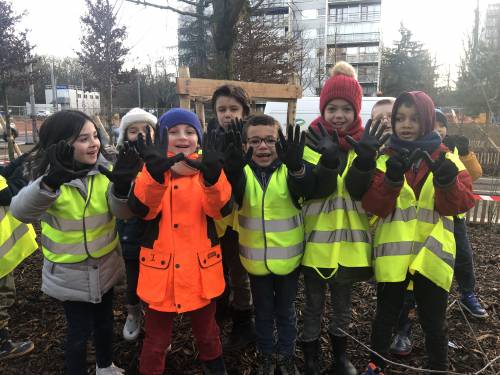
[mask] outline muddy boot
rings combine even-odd
[[[126,320],[125,324],[123,328],[123,336],[125,340],[130,341],[134,341],[138,338],[141,328],[142,308],[140,303],[134,305],[127,305],[128,314]]]
[[[319,340],[308,342],[302,342],[302,348],[304,356],[304,371],[305,375],[320,375],[321,371],[320,370],[321,367],[320,362],[320,349]]]
[[[334,375],[357,375],[357,371],[350,361],[346,358],[347,338],[348,337],[331,335],[330,336],[334,361]]]
[[[6,359],[22,356],[29,353],[34,349],[34,345],[32,341],[28,340],[26,341],[14,342],[10,339],[10,335],[7,327],[0,330],[0,361]]]
[[[232,315],[233,326],[230,334],[223,342],[224,351],[238,351],[255,342],[256,338],[255,331],[255,327],[253,318],[252,309],[247,310],[233,310]]]
[[[202,365],[203,375],[227,375],[227,373],[222,355],[214,359],[206,361],[202,361]]]

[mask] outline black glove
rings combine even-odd
[[[126,196],[130,188],[132,182],[135,178],[142,167],[142,162],[133,146],[132,146],[126,141],[123,145],[118,154],[117,160],[112,171],[101,165],[98,166],[99,171],[107,177],[114,185],[115,193],[119,196]]]
[[[337,132],[334,128],[332,135],[333,136],[329,136],[327,132],[319,122],[318,127],[321,134],[319,134],[311,127],[309,128],[309,132],[306,133],[306,137],[309,141],[313,149],[321,154],[320,163],[326,167],[330,169],[334,169],[338,168],[339,162],[339,141]]]
[[[455,137],[453,136],[447,135],[442,141],[443,144],[452,152],[454,152],[455,146],[456,148]]]
[[[224,152],[224,170],[229,180],[233,176],[241,172],[245,166],[251,160],[253,153],[253,148],[249,146],[246,152],[243,149],[243,145],[241,133],[242,127],[242,120],[235,120],[237,121],[232,121],[226,134],[226,144],[227,146]]]
[[[23,162],[27,159],[28,154],[22,154],[22,155],[10,162],[7,166],[0,170],[0,174],[6,179],[10,179],[8,178],[16,171],[18,167],[22,166]]]
[[[461,135],[457,135],[456,137],[455,135],[455,143],[458,150],[459,155],[461,156],[465,156],[469,154],[469,139],[466,137]]]
[[[192,167],[200,170],[204,178],[206,185],[213,185],[218,181],[222,168],[224,156],[222,151],[224,139],[217,136],[217,132],[214,130],[204,134],[202,144],[202,154],[201,161],[197,160],[185,159],[185,162]]]
[[[287,130],[287,138],[285,139],[280,127],[279,132],[279,139],[276,145],[276,150],[279,158],[287,167],[290,172],[295,173],[300,171],[303,167],[303,155],[305,144],[305,133],[300,131],[300,127],[295,124],[295,130],[293,125],[288,125]]]
[[[390,134],[384,134],[385,127],[380,125],[382,120],[378,120],[372,128],[372,120],[370,119],[366,123],[364,132],[359,142],[356,142],[351,136],[347,135],[346,140],[353,146],[354,150],[358,156],[356,159],[358,159],[357,165],[364,170],[371,169],[377,156],[378,151],[380,148],[387,140],[390,136]]]
[[[48,148],[47,152],[49,160],[49,172],[42,178],[42,182],[46,184],[50,189],[57,190],[62,185],[75,179],[81,178],[87,175],[92,166],[88,166],[76,170],[75,165],[77,164],[74,160],[74,149],[72,145],[61,139],[57,144],[52,145]]]
[[[431,157],[428,152],[424,151],[423,154],[423,160],[428,164],[429,168],[434,174],[434,183],[438,185],[445,186],[453,183],[459,171],[457,167],[450,159],[446,158],[446,152],[441,152],[438,159],[434,161]]]
[[[412,164],[422,157],[422,152],[420,149],[416,149],[410,154],[409,150],[403,148],[391,155],[386,162],[386,172],[385,174],[388,179],[393,182],[399,182],[403,181],[405,172],[410,168]]]
[[[147,128],[146,139],[144,139],[143,135],[139,133],[136,148],[141,158],[145,163],[149,173],[158,183],[163,184],[164,182],[164,174],[176,163],[185,159],[184,153],[179,153],[172,157],[167,157],[168,143],[168,128],[163,128],[163,133],[160,137],[160,128],[157,124],[155,132],[154,143],[151,138],[149,127]]]

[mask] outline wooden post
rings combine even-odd
[[[195,107],[196,113],[198,116],[200,120],[202,127],[203,130],[206,130],[206,122],[205,117],[204,104],[201,100],[197,99],[195,101]]]
[[[296,117],[296,113],[297,99],[293,99],[288,101],[287,118],[287,124],[283,124],[285,125],[289,125],[288,124],[294,125],[295,123]],[[289,85],[294,85],[299,87],[299,81],[298,74],[295,73],[294,72],[289,81]]]
[[[185,109],[190,110],[190,95],[188,94],[186,95],[182,94],[184,95],[179,95],[180,101],[180,107]],[[184,78],[190,78],[190,76],[189,67],[186,67],[182,66],[184,67],[179,67],[179,77]]]

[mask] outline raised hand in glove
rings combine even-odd
[[[114,184],[115,192],[118,196],[126,196],[130,188],[132,182],[135,178],[142,167],[142,162],[133,146],[131,146],[129,142],[124,142],[123,146],[120,150],[118,154],[116,163],[111,171],[101,165],[98,166],[99,171],[107,177]]]
[[[434,175],[434,184],[446,186],[454,182],[459,171],[457,167],[450,159],[446,158],[446,152],[441,152],[437,160],[433,160],[427,151],[422,152],[423,159],[427,164]]]
[[[28,155],[29,154],[22,154],[22,155],[10,162],[7,166],[2,169],[0,169],[0,173],[4,178],[9,179],[18,168],[22,166]]]
[[[358,166],[364,169],[370,169],[377,156],[378,151],[380,148],[387,140],[390,136],[390,134],[383,134],[385,127],[381,126],[381,120],[378,120],[372,127],[372,121],[371,119],[366,122],[364,132],[359,142],[355,141],[351,136],[347,135],[345,140],[350,143],[358,156]]]
[[[300,131],[300,127],[297,125],[293,126],[288,124],[287,131],[287,138],[285,139],[280,127],[279,132],[279,139],[276,145],[276,150],[279,158],[287,167],[290,172],[295,173],[301,171],[304,165],[303,162],[303,156],[305,144],[305,133]]]
[[[42,178],[42,182],[52,190],[57,190],[62,185],[75,179],[81,178],[87,175],[87,173],[91,170],[91,166],[83,168],[76,168],[76,164],[74,158],[74,149],[72,145],[63,140],[50,146],[47,151],[49,162],[49,172]]]
[[[458,152],[460,156],[465,156],[469,154],[469,139],[466,137],[461,135],[457,135],[456,137],[455,135],[455,144],[457,148]]]
[[[136,145],[137,150],[141,158],[144,162],[149,173],[158,183],[163,184],[164,182],[164,174],[176,163],[185,159],[184,153],[179,153],[171,157],[167,157],[168,143],[168,128],[164,128],[162,133],[158,125],[157,124],[155,132],[154,142],[152,141],[150,132],[148,126],[145,140],[142,134],[139,134]]]
[[[335,128],[331,136],[327,132],[324,128],[320,122],[318,126],[320,133],[317,132],[314,128],[310,127],[308,132],[306,133],[306,137],[310,142],[313,149],[321,154],[320,163],[326,167],[330,169],[336,169],[339,164],[339,140],[337,132]]]
[[[413,163],[422,157],[422,152],[420,149],[416,149],[410,154],[409,150],[403,148],[391,155],[386,162],[386,172],[385,174],[388,179],[393,182],[399,182],[403,181],[405,172],[410,168]]]
[[[203,135],[202,148],[202,154],[201,161],[197,160],[185,159],[185,162],[192,167],[200,170],[204,178],[206,185],[213,185],[218,181],[222,168],[224,156],[222,151],[224,138],[218,137],[217,132],[214,130]]]
[[[253,153],[253,148],[249,146],[245,152],[243,148],[242,135],[242,120],[232,120],[230,125],[226,133],[226,148],[224,152],[224,170],[229,179],[233,176],[241,172],[245,166],[251,160]]]

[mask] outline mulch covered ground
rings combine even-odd
[[[489,314],[486,320],[469,318],[470,328],[457,303],[453,303],[457,297],[456,290],[450,295],[450,306],[448,314],[450,341],[455,348],[450,348],[450,361],[452,370],[461,373],[472,373],[482,368],[487,362],[500,354],[500,253],[499,249],[500,227],[470,226],[469,233],[475,255],[477,283],[477,291]],[[11,330],[14,338],[29,338],[35,342],[35,351],[26,357],[0,362],[0,375],[19,374],[64,374],[64,351],[65,317],[60,303],[44,295],[40,290],[42,257],[41,252],[37,252],[16,270],[17,298],[16,304],[11,310]],[[166,374],[201,374],[200,367],[196,359],[196,350],[192,344],[189,322],[181,316],[177,320],[172,351],[169,355]],[[125,297],[123,288],[118,288],[116,293],[115,314],[115,363],[127,370],[126,374],[137,374],[137,359],[141,343],[127,343],[121,337],[121,332],[126,316],[124,310]],[[372,283],[362,283],[355,288],[353,321],[350,333],[364,343],[369,343],[370,323],[374,315],[375,303],[375,292]],[[225,355],[226,363],[230,374],[250,374],[256,365],[256,356],[254,348],[249,348],[240,355]],[[413,333],[414,343],[414,351],[407,359],[392,358],[398,362],[418,367],[425,366],[425,355],[421,328],[416,326]],[[355,366],[361,371],[367,364],[368,352],[351,339],[349,346],[349,354]],[[322,350],[326,369],[332,363],[325,327],[322,337]],[[95,357],[89,344],[88,367],[88,374],[95,374]],[[300,327],[302,318],[301,311],[304,301],[303,291],[299,291],[297,307]],[[389,372],[395,374],[416,372],[391,365]],[[484,374],[500,374],[500,362],[497,362],[496,367],[485,370]],[[297,350],[297,364],[302,369],[302,354],[299,346]],[[224,333],[229,330],[229,321],[224,328]]]

